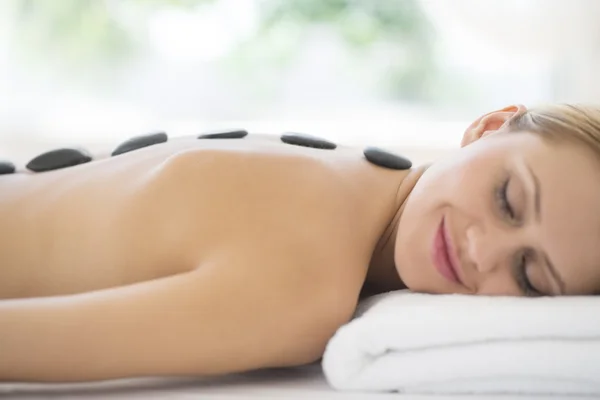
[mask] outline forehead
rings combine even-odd
[[[563,278],[570,293],[587,293],[597,291],[600,287],[600,163],[592,151],[580,145],[567,142],[548,142],[533,134],[517,134],[510,138],[517,146],[512,148],[507,159],[512,165],[525,164],[539,180],[541,220],[535,231],[541,247],[545,250]]]

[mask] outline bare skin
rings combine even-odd
[[[596,211],[600,202],[600,166],[597,150],[571,139],[566,131],[560,140],[549,141],[541,135],[525,131],[505,132],[502,128],[513,118],[527,111],[526,107],[517,104],[489,113],[474,121],[465,131],[461,148],[445,159],[436,161],[420,178],[404,205],[396,239],[394,255],[397,271],[405,285],[413,291],[437,294],[460,294],[495,296],[531,296],[590,295],[600,292],[600,245],[600,219]],[[459,278],[457,282],[445,278],[434,265],[431,249],[434,237],[443,220],[455,258],[455,268]]]
[[[41,381],[80,381],[155,375],[209,375],[263,368],[299,365],[317,360],[334,332],[351,318],[361,294],[404,288],[434,294],[457,293],[490,296],[535,296],[588,295],[598,292],[600,277],[599,217],[594,211],[600,203],[600,170],[597,151],[566,138],[552,142],[532,132],[502,130],[512,119],[527,111],[524,106],[512,106],[483,115],[466,128],[461,150],[429,167],[400,172],[375,166],[365,160],[360,149],[320,150],[282,144],[277,137],[252,136],[239,140],[200,140],[185,138],[71,168],[38,174],[0,176],[0,304],[0,380]]]
[[[184,138],[70,168],[37,174],[21,173],[0,177],[0,351],[0,381],[83,381],[154,375],[211,375],[268,367],[299,365],[317,360],[334,331],[351,318],[365,281],[377,290],[402,288],[393,260],[395,225],[403,203],[423,170],[396,171],[374,166],[365,160],[360,149],[342,148],[331,151],[282,144],[277,137],[254,135],[234,140],[200,140]]]

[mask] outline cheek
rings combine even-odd
[[[501,166],[502,158],[493,152],[485,151],[469,151],[465,148],[462,154],[444,165],[435,173],[429,185],[429,191],[439,197],[439,201],[448,203],[451,207],[457,207],[466,211],[471,210],[475,207],[488,206],[490,197],[493,193],[493,188],[501,181],[503,168]]]
[[[402,280],[411,290],[438,292],[446,286],[443,280],[433,268],[430,254],[433,237],[444,213],[450,213],[458,226],[464,226],[473,218],[480,218],[489,214],[490,200],[493,193],[490,189],[493,185],[490,176],[493,170],[492,161],[481,152],[468,152],[465,148],[450,158],[437,162],[428,169],[415,187],[408,200],[401,220],[396,245],[395,261]]]
[[[458,207],[470,207],[474,204],[479,204],[486,193],[489,195],[490,181],[494,179],[492,160],[476,155],[466,154],[432,166],[427,176],[423,177],[422,184],[414,194],[418,200],[419,206],[423,208],[438,207],[448,205]]]

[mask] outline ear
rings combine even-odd
[[[512,105],[502,109],[488,113],[477,119],[466,129],[461,142],[461,147],[463,147],[478,140],[483,137],[497,131],[513,118],[527,111],[526,107],[522,105]]]

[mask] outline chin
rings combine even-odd
[[[405,287],[412,292],[430,294],[450,294],[454,293],[434,276],[428,275],[426,271],[427,266],[421,265],[421,269],[415,266],[407,268],[397,267],[397,271]]]
[[[420,271],[416,268],[403,268],[399,265],[403,264],[396,264],[398,268],[396,268],[402,282],[407,289],[411,291],[416,292],[426,293],[428,289],[431,289],[431,287],[428,288],[423,279],[422,275],[422,271]]]

